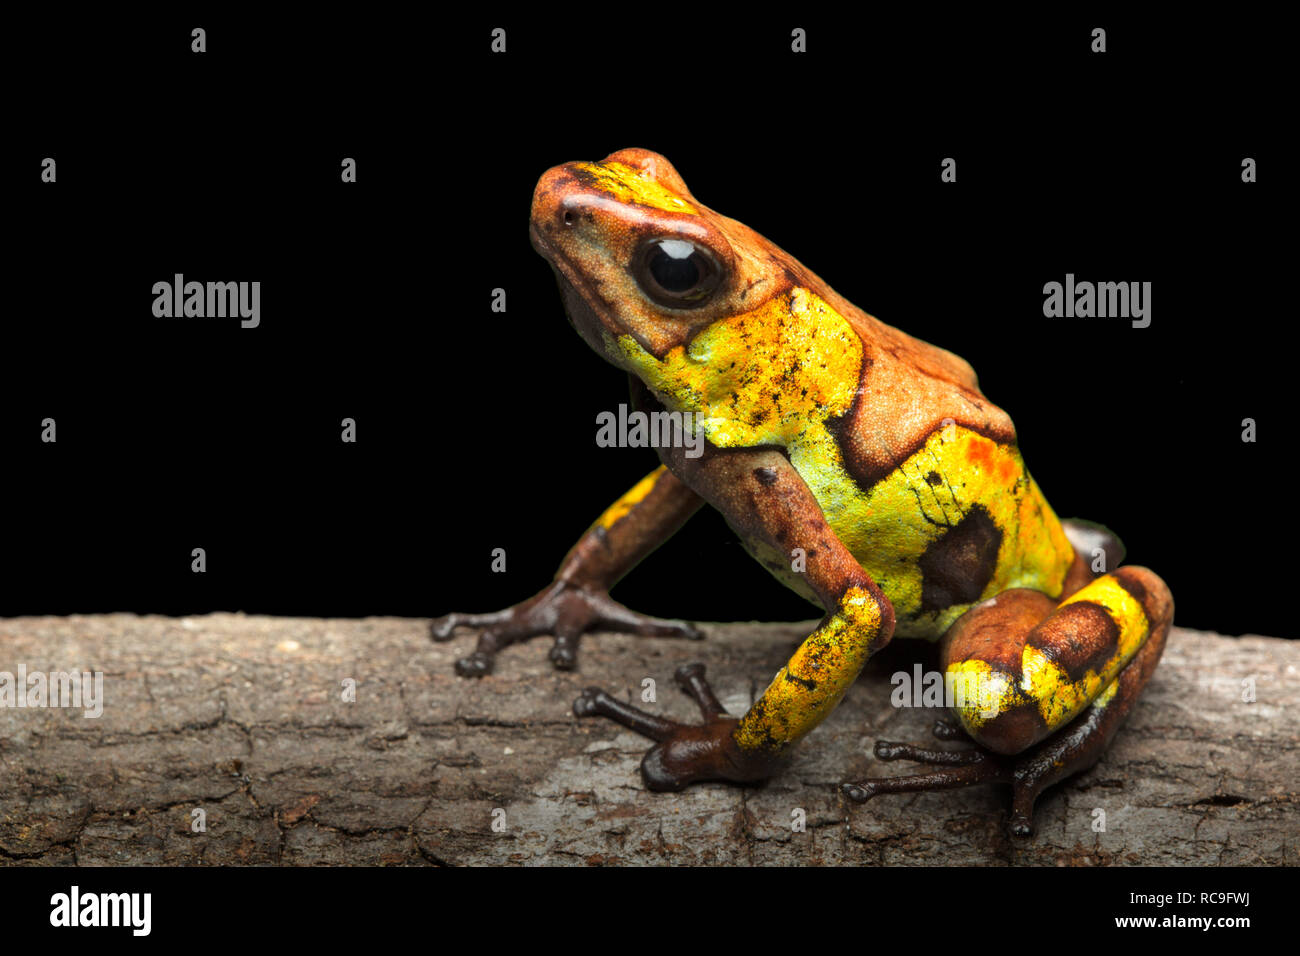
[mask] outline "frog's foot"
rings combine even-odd
[[[707,780],[750,782],[767,778],[775,767],[773,762],[741,750],[731,736],[738,719],[726,714],[706,680],[704,664],[693,663],[679,667],[674,675],[677,683],[699,706],[704,722],[700,725],[686,725],[654,715],[617,700],[598,688],[587,688],[574,703],[573,710],[577,716],[604,716],[659,743],[642,758],[641,771],[648,789],[655,791],[679,791],[692,782]]]
[[[1062,671],[1062,685],[1113,653],[1122,640],[1140,645],[1113,679],[1100,688],[1089,689],[1087,706],[1065,725],[1050,724],[1042,716],[1043,704],[1053,705],[1052,699],[1031,697],[983,715],[979,696],[953,709],[981,746],[975,750],[939,751],[882,741],[875,748],[881,760],[908,759],[941,767],[933,772],[844,785],[847,797],[860,803],[878,794],[954,788],[989,782],[1007,783],[1012,787],[1011,830],[1017,835],[1031,835],[1034,800],[1047,788],[1096,764],[1133,707],[1159,661],[1172,619],[1173,603],[1167,587],[1153,572],[1129,565],[1096,578],[1053,609],[1049,598],[1025,589],[1012,589],[969,611],[953,625],[944,641],[944,668],[951,674],[953,660],[1027,661],[1034,652]],[[936,735],[951,740],[960,735],[947,723],[936,728]],[[1033,685],[1030,679],[1011,674],[1010,687]],[[1059,699],[1054,709],[1064,709]]]
[[[1011,756],[1000,755],[977,746],[973,749],[951,751],[933,750],[899,742],[878,741],[875,747],[876,758],[887,761],[903,759],[943,767],[932,772],[843,784],[842,790],[849,799],[861,803],[879,794],[951,789],[986,783],[1010,784],[1012,793],[1009,827],[1014,836],[1032,836],[1035,799],[1048,787],[1092,766],[1100,757],[1136,697],[1134,672],[1127,670],[1116,683],[1118,692],[1108,705],[1090,707],[1066,728],[1024,753]],[[969,739],[958,725],[940,720],[934,727],[934,735],[943,740]],[[1125,687],[1125,677],[1132,683]]]
[[[658,618],[640,614],[611,599],[606,592],[556,582],[541,593],[518,605],[501,611],[482,614],[453,613],[433,620],[431,628],[431,639],[440,642],[450,640],[458,626],[482,628],[475,650],[455,664],[457,673],[466,677],[480,677],[492,671],[496,655],[501,648],[544,634],[554,635],[555,642],[549,657],[556,668],[569,671],[576,667],[579,638],[584,632],[597,629],[648,636],[701,639],[703,635],[696,627],[684,621]]]
[[[944,767],[933,772],[886,778],[877,778],[858,783],[845,783],[841,789],[851,801],[862,803],[879,794],[949,789],[988,783],[1011,783],[1013,787],[1013,806],[1028,806],[1023,818],[1013,811],[1012,831],[1021,834],[1032,833],[1031,815],[1033,802],[1038,791],[1030,792],[1018,783],[1014,769],[1007,760],[982,749],[954,751],[931,750],[903,743],[882,740],[877,742],[874,753],[881,760],[903,759]]]

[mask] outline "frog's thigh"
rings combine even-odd
[[[1019,753],[1070,723],[1094,701],[1114,694],[1118,677],[1153,636],[1160,648],[1172,619],[1173,602],[1166,584],[1152,572],[1141,567],[1124,567],[1093,580],[1057,605],[1044,595],[1028,590],[1012,590],[974,608],[955,623],[944,640],[942,656],[944,670],[955,697],[953,712],[970,735],[983,746],[1003,754]]]

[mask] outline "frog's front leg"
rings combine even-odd
[[[699,631],[687,622],[652,617],[634,612],[609,597],[608,590],[628,571],[681,527],[702,505],[702,499],[661,465],[607,509],[567,554],[552,584],[530,599],[505,610],[484,614],[451,613],[433,621],[431,635],[436,642],[450,640],[457,626],[482,628],[475,651],[457,662],[456,671],[463,676],[481,676],[491,672],[497,652],[504,647],[538,635],[552,634],[556,640],[549,657],[557,668],[567,670],[574,668],[580,635],[595,628],[649,636],[701,638]]]
[[[1172,619],[1174,602],[1165,583],[1151,571],[1140,567],[1123,567],[1089,582],[1059,603],[1034,590],[1009,590],[965,613],[946,634],[940,659],[959,699],[953,710],[963,729],[982,747],[963,751],[932,750],[888,741],[878,742],[874,753],[881,760],[905,759],[943,767],[932,772],[843,785],[846,796],[860,803],[878,794],[954,788],[995,781],[1012,785],[1011,830],[1018,835],[1031,835],[1034,802],[1044,789],[1096,763],[1134,705],[1158,663]],[[941,724],[935,734],[949,740],[962,734]]]
[[[718,452],[712,449],[698,460],[672,456],[673,469],[722,513],[741,535],[785,554],[801,548],[806,560],[805,578],[828,612],[780,671],[758,701],[739,719],[725,715],[703,678],[703,668],[695,664],[678,671],[678,680],[699,703],[705,719],[702,725],[679,724],[634,708],[593,687],[573,704],[577,715],[603,715],[659,742],[642,761],[643,778],[651,790],[676,790],[698,780],[751,781],[769,777],[792,746],[832,712],[871,654],[885,645],[893,634],[894,616],[891,604],[830,528],[807,485],[784,456],[775,450]]]

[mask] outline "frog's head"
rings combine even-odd
[[[644,351],[661,360],[673,348],[687,343],[704,327],[753,308],[790,285],[802,267],[752,230],[699,204],[669,161],[657,153],[625,148],[597,163],[576,162],[554,167],[541,176],[534,194],[530,227],[533,246],[555,269],[571,321],[589,345],[617,365],[628,368],[614,342],[631,335]]]

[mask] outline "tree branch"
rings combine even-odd
[[[1012,839],[1005,829],[1006,790],[998,787],[877,798],[859,807],[841,798],[839,783],[912,770],[912,766],[876,762],[870,748],[880,738],[930,743],[935,710],[894,708],[889,677],[934,649],[899,640],[873,661],[836,713],[801,744],[789,769],[759,788],[698,785],[680,794],[648,793],[637,768],[649,742],[607,721],[573,717],[570,702],[589,684],[675,719],[695,721],[697,711],[671,681],[678,664],[702,659],[722,702],[737,714],[762,690],[807,630],[803,625],[713,625],[703,643],[599,634],[583,638],[577,673],[557,672],[547,662],[548,638],[504,650],[492,677],[459,679],[451,664],[473,646],[469,633],[441,646],[427,640],[427,621],[406,619],[320,620],[219,614],[181,619],[116,615],[0,619],[0,672],[103,671],[103,715],[91,719],[72,709],[0,708],[0,863],[157,864],[1102,864],[1296,864],[1300,829],[1295,761],[1300,693],[1300,642],[1175,631],[1153,681],[1100,765],[1042,796],[1033,839]],[[642,680],[656,681],[657,702],[641,703]],[[1255,702],[1241,700],[1246,679],[1254,679]],[[342,699],[348,679],[356,681],[355,703]],[[194,833],[195,809],[204,811],[206,831]],[[1105,812],[1105,831],[1092,830],[1098,808]],[[791,830],[800,810],[807,829]]]

